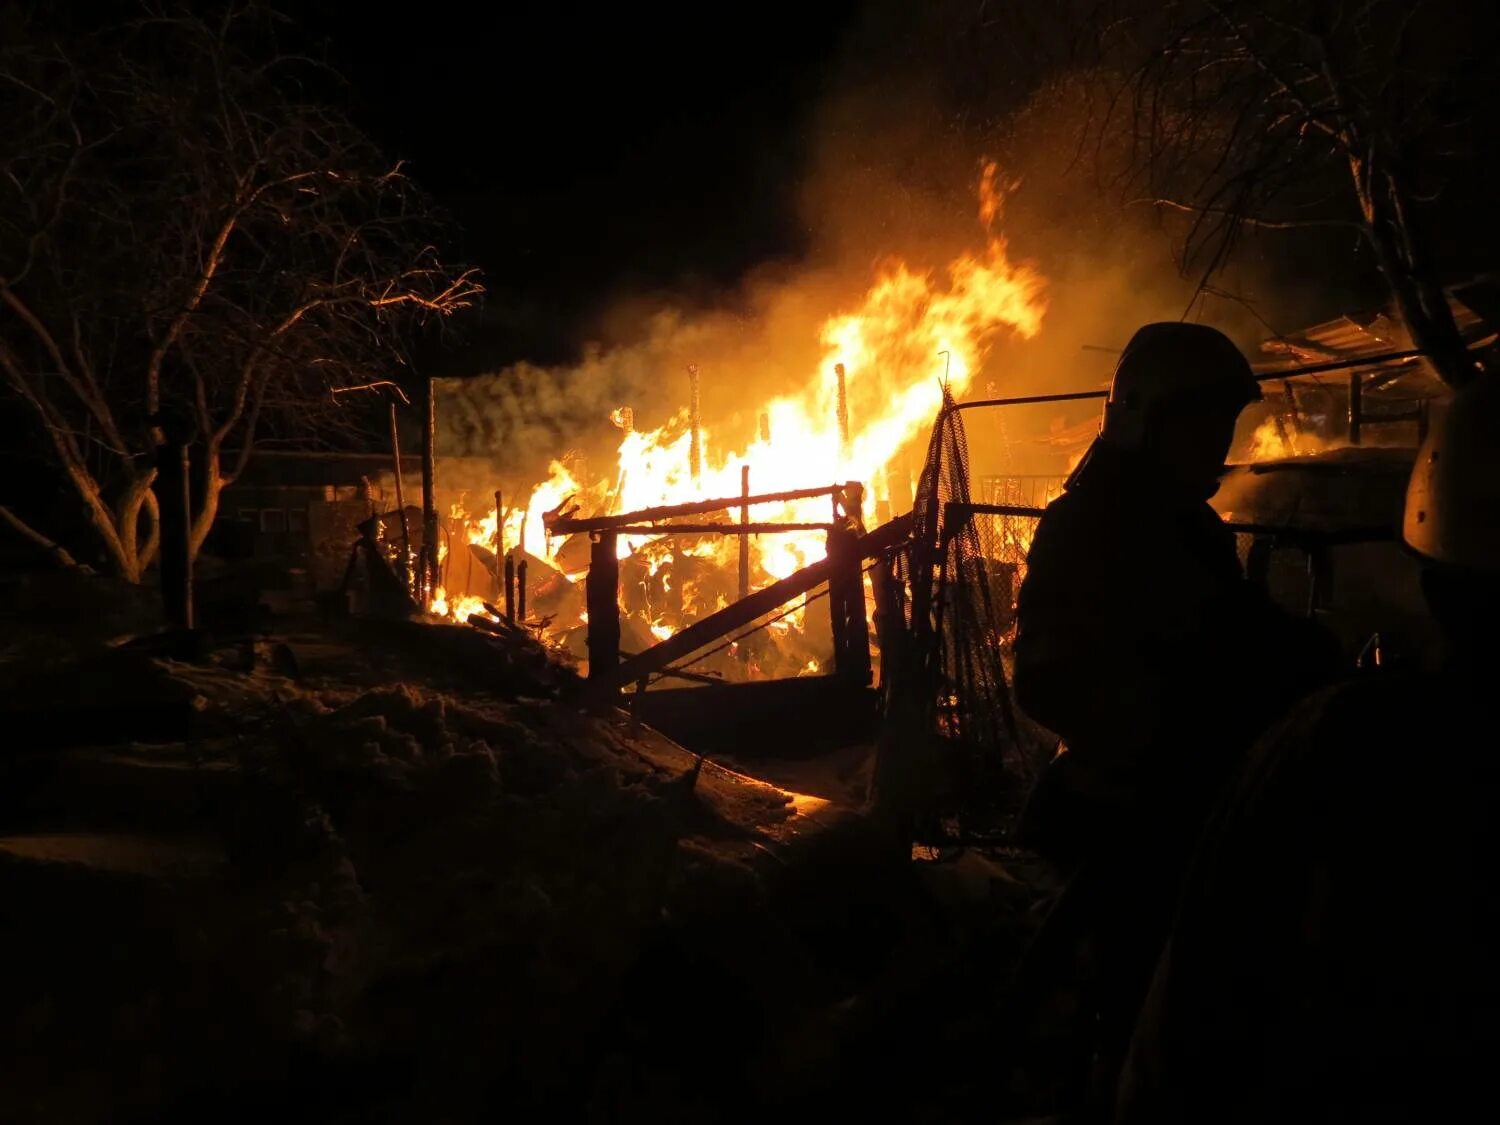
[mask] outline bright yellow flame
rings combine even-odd
[[[700,426],[702,477],[694,481],[689,463],[690,419],[685,408],[655,429],[637,429],[633,410],[623,405],[610,416],[621,431],[613,474],[583,486],[561,462],[553,461],[548,479],[535,488],[524,505],[510,508],[504,519],[504,550],[523,544],[528,555],[551,562],[562,543],[546,543],[541,515],[570,499],[584,515],[618,513],[741,494],[741,467],[749,466],[752,493],[773,493],[853,481],[863,483],[868,504],[890,498],[888,481],[900,451],[926,433],[941,406],[945,381],[956,399],[963,397],[991,344],[1006,334],[1029,339],[1040,330],[1045,311],[1044,278],[1032,267],[1010,261],[1004,237],[992,231],[1012,183],[1001,183],[999,166],[990,161],[982,166],[979,214],[985,233],[984,250],[958,257],[948,265],[945,279],[894,258],[885,262],[859,306],[828,318],[821,331],[822,359],[797,391],[758,405],[769,424],[743,449],[728,449],[710,423]],[[749,540],[752,587],[758,587],[825,557],[823,531],[760,535]],[[828,523],[833,515],[827,496],[801,501],[757,505],[749,515],[753,522]],[[732,573],[738,564],[739,539],[731,534],[697,541],[675,540],[676,555],[714,561]],[[673,556],[673,541],[622,535],[617,548],[622,559],[636,554],[653,580]],[[469,521],[469,540],[494,550],[497,513]],[[850,426],[847,445],[840,439],[838,366],[843,366]],[[680,627],[656,615],[641,622],[660,638]],[[800,628],[805,614],[802,609],[776,623],[780,630]],[[723,602],[723,594],[702,601]],[[688,585],[679,591],[688,602]]]
[[[1321,453],[1337,447],[1338,443],[1316,434],[1296,431],[1284,420],[1274,416],[1266,419],[1259,424],[1251,436],[1247,459],[1250,463],[1278,460]]]
[[[451,599],[443,586],[437,586],[429,602],[428,611],[436,616],[449,617],[461,622],[467,621],[470,616],[476,615],[490,617],[482,598],[475,596],[461,595]]]

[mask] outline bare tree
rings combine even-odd
[[[413,333],[472,304],[483,293],[474,272],[445,266],[431,242],[439,227],[424,196],[346,117],[328,104],[333,84],[323,68],[278,46],[286,25],[258,3],[233,5],[207,20],[177,2],[142,6],[136,19],[81,35],[59,26],[45,7],[10,11],[0,22],[0,376],[45,434],[47,453],[74,487],[115,571],[138,582],[158,550],[154,449],[169,418],[193,434],[196,483],[189,542],[195,554],[213,523],[221,490],[237,476],[267,427],[298,433],[337,410],[331,386],[387,376],[403,362]]]
[[[1287,231],[1342,225],[1363,233],[1416,346],[1426,353],[1439,376],[1453,386],[1466,382],[1478,369],[1460,335],[1444,290],[1444,271],[1432,235],[1433,210],[1480,146],[1477,115],[1492,111],[1499,74],[1493,64],[1494,35],[1482,5],[1448,0],[1177,0],[1162,4],[1106,3],[1092,7],[1109,63],[1123,76],[1105,119],[1111,127],[1126,123],[1130,183],[1141,202],[1189,216],[1182,252],[1184,267],[1200,271],[1205,282],[1223,265],[1246,229]]]

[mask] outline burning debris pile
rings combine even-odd
[[[689,531],[665,535],[644,517],[616,539],[623,652],[637,651],[680,631],[684,626],[825,557],[831,487],[859,483],[866,511],[880,523],[910,507],[920,444],[948,388],[962,396],[993,343],[1007,332],[1026,339],[1038,333],[1045,310],[1044,280],[1032,267],[1011,262],[1004,239],[994,228],[1004,198],[994,164],[985,167],[980,193],[980,216],[986,236],[984,250],[951,261],[946,284],[896,258],[887,262],[857,308],[826,319],[820,332],[821,363],[794,392],[740,405],[738,414],[754,419],[752,438],[741,443],[722,436],[715,419],[702,417],[701,390],[706,380],[747,380],[748,373],[687,367],[683,388],[686,406],[647,429],[629,403],[611,414],[619,433],[613,465],[604,471],[577,456],[558,455],[545,480],[510,495],[468,496],[451,507],[449,540],[441,547],[444,581],[427,605],[431,613],[461,621],[492,614],[515,583],[507,609],[580,659],[589,616],[582,586],[593,548],[586,533],[551,536],[548,527],[564,516],[598,517],[661,511],[715,498],[774,495],[792,497],[708,513]],[[768,641],[753,652],[730,651],[715,671],[726,676],[788,675],[818,671],[828,658],[825,631],[808,627],[815,609],[804,603],[771,627]],[[764,531],[739,532],[737,521]]]

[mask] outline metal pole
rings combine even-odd
[[[1406,350],[1266,372],[1257,372],[1254,377],[1259,381],[1290,378],[1355,368],[1367,370],[1381,364],[1422,357],[1425,353],[1418,350]],[[951,408],[958,411],[981,407],[1022,405],[1107,398],[1108,389],[958,402]]]

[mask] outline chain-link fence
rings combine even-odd
[[[978,502],[989,505],[1003,505],[1033,508],[1040,510],[1061,494],[1067,477],[1056,475],[1020,474],[1003,475],[981,475],[976,482],[978,488],[971,490],[976,493]]]

